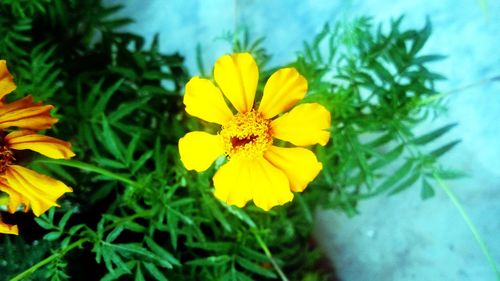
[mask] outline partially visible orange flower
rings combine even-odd
[[[28,96],[20,100],[10,103],[4,103],[4,97],[16,88],[13,78],[7,69],[5,60],[0,60],[0,190],[9,195],[7,208],[10,213],[14,213],[21,203],[25,212],[31,209],[35,215],[39,216],[53,206],[58,206],[56,200],[64,194],[73,190],[61,182],[16,164],[18,150],[30,150],[55,159],[67,159],[74,156],[69,143],[52,137],[37,134],[35,130],[49,129],[58,120],[50,116],[50,111],[54,106],[33,102],[32,97]],[[13,234],[18,234],[17,226],[3,223],[0,217],[0,233]],[[20,130],[10,130],[11,126]]]
[[[248,52],[222,56],[215,64],[214,75],[218,88],[210,80],[194,77],[187,83],[184,102],[188,114],[222,126],[217,136],[199,131],[188,133],[178,141],[181,160],[187,169],[202,172],[209,168],[219,156],[226,155],[229,161],[216,172],[213,179],[216,197],[229,204],[242,207],[252,199],[256,205],[266,211],[275,206],[285,204],[293,199],[293,192],[302,192],[306,187],[318,174],[323,167],[312,151],[302,147],[318,144],[326,145],[330,137],[330,112],[318,103],[306,103],[293,107],[305,96],[308,87],[306,79],[298,73],[295,68],[283,68],[271,75],[264,88],[260,103],[254,104],[259,75],[258,65]],[[274,144],[274,139],[285,141],[299,147],[282,147]],[[235,115],[225,102],[224,97],[229,101],[236,111]]]

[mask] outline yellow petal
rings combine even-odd
[[[45,106],[34,104],[36,105],[28,107],[20,108],[16,108],[4,114],[0,115],[0,129],[4,129],[10,127],[16,127],[25,129],[40,130],[49,128],[59,120],[50,116],[50,110],[54,107],[50,105],[45,105]]]
[[[179,140],[179,151],[181,159],[186,169],[202,172],[209,168],[216,159],[224,153],[223,145],[221,137],[218,135],[214,135],[204,132],[194,131],[187,134]]]
[[[233,159],[219,168],[213,178],[215,191],[214,194],[218,199],[227,203],[227,204],[234,205],[241,208],[246,205],[247,202],[252,199],[252,179],[250,174],[251,168],[251,162],[244,160],[235,160]]]
[[[302,192],[307,186],[318,174],[322,170],[322,165],[317,159],[313,152],[304,148],[285,148],[272,146],[265,152],[264,156],[268,161],[287,175],[290,183],[291,190],[295,192]]]
[[[210,80],[197,77],[193,77],[186,85],[186,89],[183,101],[186,107],[186,112],[193,116],[200,118],[206,121],[224,125],[231,119],[233,115],[226,103],[221,92]]]
[[[261,103],[260,103],[258,111],[262,113],[265,118],[269,119],[281,113],[286,111],[292,107],[305,96],[308,87],[306,79],[298,73],[295,68],[283,68],[271,75],[265,86]]]
[[[19,235],[18,234],[18,227],[15,225],[11,225],[3,223],[0,218],[0,233],[9,234]]]
[[[8,166],[3,177],[7,182],[8,186],[21,195],[21,200],[24,205],[31,208],[36,216],[39,216],[53,206],[59,206],[55,201],[65,193],[73,190],[61,182],[44,175],[39,174],[33,171],[17,165],[12,165]]]
[[[24,108],[39,106],[43,106],[41,102],[33,102],[33,99],[31,95],[28,95],[23,98],[7,104],[1,104],[0,107],[0,116],[10,112]]]
[[[0,184],[0,190],[8,194],[8,209],[9,213],[13,213],[16,212],[19,205],[22,201],[22,196],[17,192],[10,187],[8,185],[4,179],[3,178]],[[25,213],[28,209],[28,206],[24,206],[24,209]]]
[[[330,128],[330,112],[323,106],[317,103],[308,103],[299,105],[287,113],[272,121],[271,125],[273,137],[287,141],[298,146],[305,146],[317,144],[326,145],[331,134],[326,130]]]
[[[4,139],[8,147],[12,149],[19,150],[23,150],[28,149],[37,152],[50,158],[57,159],[69,159],[75,155],[71,149],[70,143],[51,137],[37,134],[32,131],[24,130],[22,131],[14,131],[8,134]]]
[[[253,183],[253,200],[255,205],[266,211],[275,206],[282,205],[293,200],[293,194],[290,190],[290,184],[285,174],[262,157],[254,160],[254,164],[251,170],[251,174]]]
[[[255,205],[266,211],[275,206],[281,205],[291,201],[293,198],[293,194],[290,190],[288,180],[284,173],[272,165],[261,156],[260,158],[248,160],[246,159],[232,159],[218,170],[214,177],[215,196],[219,199],[229,204],[243,207],[252,197]]]
[[[215,64],[214,69],[214,74],[215,80],[225,96],[226,96],[235,108],[240,112],[247,112],[251,110],[253,106],[259,75],[257,64],[253,58],[249,53],[236,53],[238,54],[226,55],[219,58]]]
[[[16,85],[13,81],[13,77],[8,70],[6,65],[6,61],[4,60],[0,60],[0,100],[8,94],[10,93],[16,89]]]

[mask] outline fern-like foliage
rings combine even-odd
[[[421,134],[415,134],[414,127],[428,118],[440,114],[443,107],[435,102],[435,83],[444,78],[431,70],[427,64],[443,57],[419,53],[431,32],[430,22],[422,30],[402,29],[398,18],[387,28],[375,27],[368,18],[326,27],[312,42],[306,43],[296,60],[291,62],[309,81],[309,94],[304,101],[320,102],[330,109],[332,116],[332,138],[328,145],[316,151],[324,166],[322,174],[303,194],[296,194],[294,202],[265,213],[252,205],[242,209],[222,204],[212,194],[213,167],[201,175],[186,171],[179,159],[176,142],[187,132],[205,125],[186,115],[182,101],[183,87],[190,76],[184,66],[182,55],[161,53],[157,38],[147,47],[140,35],[124,32],[120,28],[131,20],[115,17],[120,6],[106,7],[98,0],[83,1],[43,0],[11,1],[0,3],[0,56],[8,60],[18,86],[15,96],[30,94],[56,105],[59,120],[55,132],[60,138],[70,140],[77,155],[80,169],[64,168],[40,160],[33,163],[32,168],[54,176],[72,185],[75,191],[65,196],[61,206],[36,219],[37,224],[20,225],[23,238],[0,238],[0,262],[2,278],[8,279],[44,258],[49,259],[47,264],[31,274],[31,278],[46,280],[272,280],[278,277],[272,262],[281,267],[290,280],[328,280],[330,272],[320,267],[321,253],[311,239],[314,209],[319,204],[354,214],[359,200],[382,194],[395,194],[419,182],[424,199],[432,196],[435,175],[445,178],[456,176],[455,172],[441,168],[437,160],[458,142],[452,142],[436,148],[433,143],[453,128],[452,124]],[[262,44],[263,39],[251,40],[248,33],[242,32],[229,37],[234,52],[251,51],[257,59],[266,79],[274,69],[264,69],[271,56]],[[256,237],[260,237],[274,257],[271,261]],[[202,74],[209,78],[209,72],[198,59]]]

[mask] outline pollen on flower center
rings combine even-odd
[[[10,164],[12,164],[13,159],[14,161],[14,156],[12,152],[8,147],[4,145],[0,145],[0,174],[2,174]]]
[[[220,133],[224,143],[225,154],[232,158],[239,158],[252,159],[262,155],[267,148],[272,144],[272,136],[270,132],[270,120],[266,119],[259,113],[253,110],[248,112],[236,114],[222,129]]]

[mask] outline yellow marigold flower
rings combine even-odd
[[[4,103],[3,98],[16,88],[13,78],[7,69],[5,60],[0,60],[0,190],[9,195],[7,210],[13,214],[21,203],[25,212],[31,209],[35,215],[39,216],[53,206],[58,206],[56,201],[62,194],[73,191],[62,182],[40,174],[16,164],[16,152],[22,150],[30,150],[55,159],[67,159],[74,156],[69,143],[55,138],[37,134],[34,130],[40,130],[49,128],[58,120],[50,116],[51,105],[44,105],[34,102],[30,96],[11,103]],[[18,234],[17,226],[3,223],[0,217],[0,233]],[[16,127],[20,130],[7,130],[11,127]]]
[[[249,53],[238,53],[220,57],[214,67],[214,76],[217,87],[210,80],[194,77],[186,84],[184,100],[186,112],[203,120],[221,125],[221,129],[217,135],[199,131],[188,133],[178,141],[181,160],[187,169],[202,172],[209,168],[220,155],[227,155],[228,161],[216,173],[213,178],[216,197],[229,204],[242,207],[252,199],[256,205],[266,211],[275,206],[285,204],[293,199],[293,192],[302,192],[306,187],[318,174],[323,167],[312,151],[302,147],[317,144],[326,145],[330,137],[330,112],[318,103],[305,103],[297,106],[287,113],[280,114],[289,110],[305,96],[308,87],[306,79],[293,68],[283,68],[271,75],[264,88],[262,99],[259,104],[254,105],[254,101],[259,77],[258,65]],[[273,139],[283,140],[300,147],[287,148],[273,145]],[[224,95],[238,112],[233,113],[224,100]]]

